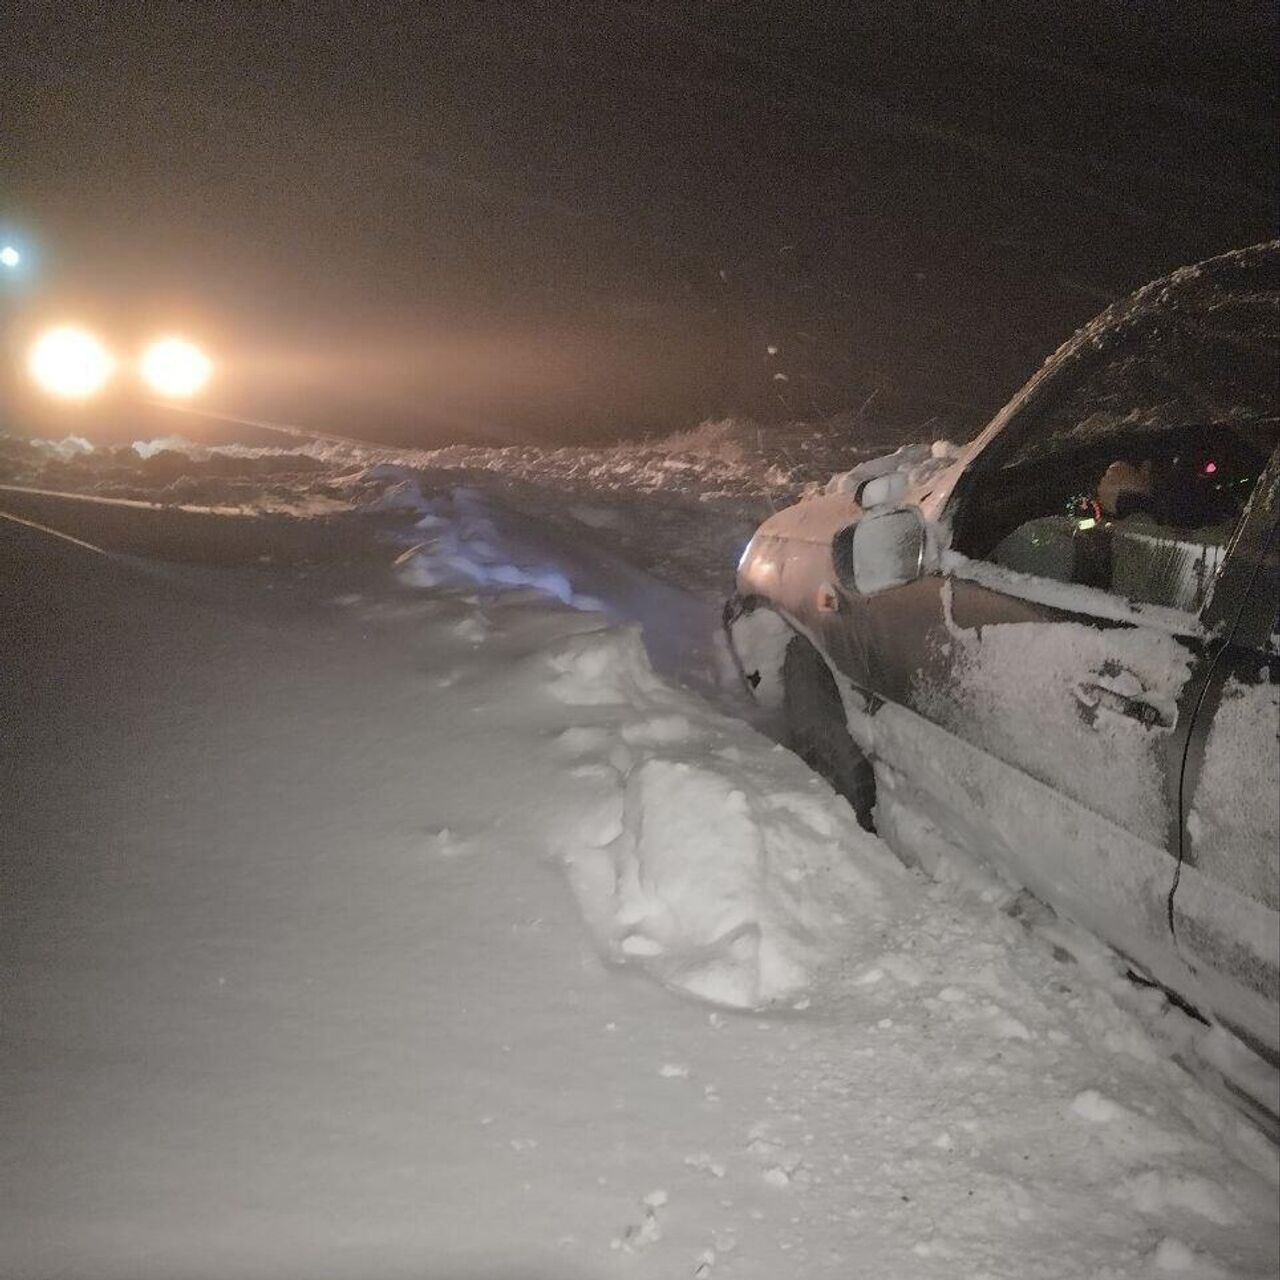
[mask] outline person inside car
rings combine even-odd
[[[1112,462],[1099,480],[1096,489],[1096,501],[1102,513],[1110,519],[1124,519],[1136,514],[1154,515],[1154,461],[1149,458],[1137,463],[1123,459]]]
[[[1154,459],[1117,459],[1106,468],[1096,487],[1096,503],[1109,525],[1110,591],[1132,600],[1192,610],[1202,605],[1235,524],[1235,518],[1206,522],[1211,515],[1196,489],[1194,469],[1177,456],[1159,468]]]

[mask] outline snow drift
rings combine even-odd
[[[587,923],[601,951],[615,963],[639,965],[667,986],[720,1005],[749,1009],[800,997],[829,962],[889,915],[904,874],[878,841],[862,832],[845,804],[792,756],[762,738],[750,738],[698,701],[659,682],[650,669],[637,631],[628,627],[575,636],[547,657],[550,695],[593,715],[561,735],[559,745],[590,801],[585,811],[551,833],[551,848],[563,860]],[[603,725],[601,707],[616,712]]]
[[[395,509],[421,512],[409,536],[415,539],[397,562],[402,580],[408,585],[422,588],[481,587],[499,590],[524,587],[545,593],[574,608],[589,609],[598,607],[597,601],[575,592],[566,574],[531,554],[521,554],[504,544],[478,493],[461,487],[435,499],[424,498],[415,475],[408,473],[389,489],[381,501],[392,503]]]
[[[445,582],[415,592],[392,588],[364,561],[300,575],[281,556],[235,574],[95,555],[14,524],[9,698],[15,797],[6,850],[16,904],[6,923],[5,1104],[0,1106],[0,1273],[84,1280],[161,1280],[179,1276],[600,1276],[844,1280],[852,1273],[920,1280],[957,1276],[1271,1275],[1276,1257],[1276,1154],[1142,1029],[1166,1020],[1159,992],[1125,988],[1151,1015],[1136,1019],[1064,929],[901,869],[798,760],[656,676],[637,634],[502,577],[539,556],[518,539],[481,540],[495,508],[405,490],[404,526],[434,512],[444,523],[413,535],[433,547],[404,563],[449,568]],[[620,977],[636,969],[700,998],[744,1007],[786,1001],[779,1011],[734,1016]],[[400,472],[352,479],[356,498],[408,481]]]
[[[658,677],[636,626],[611,627],[600,619],[525,662],[533,667],[512,674],[513,690],[542,689],[566,722],[555,739],[577,803],[560,809],[546,826],[546,846],[563,862],[585,921],[601,954],[614,963],[638,966],[668,987],[721,1006],[752,1009],[802,997],[829,964],[888,915],[905,873],[880,842],[862,832],[848,807],[795,757],[761,736],[744,735],[742,725]],[[495,601],[517,588],[531,589],[588,613],[596,603],[578,592],[563,574],[503,541],[478,496],[459,488],[438,498],[421,498],[414,543],[398,560],[404,584],[436,591],[482,592]]]

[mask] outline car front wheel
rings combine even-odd
[[[784,704],[788,747],[830,783],[851,805],[862,828],[874,832],[872,813],[875,801],[875,779],[871,763],[849,735],[843,703],[829,667],[811,643],[799,635],[789,642],[783,665]]]

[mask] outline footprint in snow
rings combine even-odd
[[[1127,1108],[1095,1090],[1090,1089],[1081,1092],[1075,1097],[1070,1105],[1071,1112],[1078,1117],[1095,1124],[1106,1124],[1130,1118],[1131,1114]]]
[[[575,726],[567,729],[558,734],[555,740],[557,747],[567,755],[577,757],[605,751],[611,743],[611,735],[606,729],[595,727]]]
[[[644,1196],[641,1202],[641,1216],[639,1221],[625,1227],[621,1233],[610,1242],[611,1249],[627,1253],[638,1252],[662,1239],[662,1231],[659,1219],[659,1211],[665,1208],[668,1198],[665,1190],[657,1189]]]
[[[452,859],[469,854],[474,851],[474,840],[460,835],[448,827],[442,827],[431,834],[429,844],[430,850],[435,857],[443,859]]]
[[[686,1155],[683,1160],[684,1165],[699,1172],[703,1172],[717,1179],[724,1179],[727,1170],[724,1163],[715,1160],[705,1152],[695,1155]]]
[[[657,746],[683,742],[693,735],[693,727],[687,716],[676,714],[651,716],[647,719],[623,725],[622,736],[627,743],[640,746]]]
[[[1194,1277],[1198,1280],[1227,1280],[1230,1273],[1207,1254],[1196,1252],[1175,1237],[1164,1237],[1149,1257],[1151,1273],[1158,1276],[1171,1275]]]
[[[788,1149],[783,1143],[770,1136],[765,1125],[756,1125],[750,1132],[746,1150],[758,1161],[762,1180],[771,1187],[782,1189],[794,1186],[803,1187],[809,1184],[810,1176],[801,1155]]]
[[[472,615],[454,625],[453,633],[461,639],[473,644],[479,644],[488,638],[491,630],[490,625],[481,617]]]

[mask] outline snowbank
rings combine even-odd
[[[83,437],[70,434],[59,439],[38,438],[32,441],[33,446],[40,451],[62,460],[68,460],[94,454],[94,445]]]
[[[743,546],[763,517],[814,491],[835,471],[903,439],[903,430],[857,421],[762,426],[748,419],[710,421],[662,440],[570,447],[452,445],[432,450],[396,447],[334,436],[308,437],[298,428],[279,428],[294,438],[284,447],[253,443],[201,444],[176,435],[135,441],[132,447],[95,449],[86,441],[31,441],[0,434],[0,482],[108,497],[312,517],[356,509],[389,522],[417,511],[423,488],[465,486],[499,495],[503,503],[570,538],[588,537],[615,558],[677,588],[719,602],[732,590],[732,571]],[[246,423],[246,441],[261,438],[260,424]]]
[[[546,658],[551,696],[593,714],[561,735],[558,743],[584,795],[585,817],[574,814],[550,837],[553,850],[563,860],[588,925],[602,952],[615,963],[639,965],[665,985],[718,1005],[749,1009],[802,997],[826,965],[884,922],[902,888],[904,873],[879,842],[861,831],[847,806],[788,753],[724,720],[704,705],[655,679],[635,629],[614,629],[574,637]],[[600,725],[602,705],[616,712],[607,727]]]

